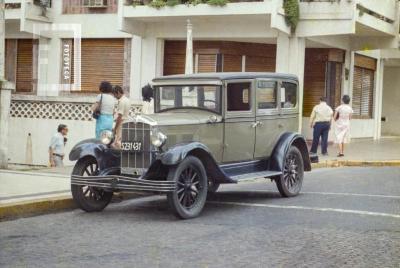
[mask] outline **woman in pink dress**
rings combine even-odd
[[[347,94],[342,97],[342,104],[335,109],[334,117],[335,121],[335,143],[339,145],[338,146],[339,150],[338,157],[343,157],[344,155],[344,144],[349,142],[350,122],[352,114],[353,114],[353,110],[349,104],[350,102],[350,98]]]

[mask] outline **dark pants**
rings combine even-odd
[[[318,122],[314,124],[313,135],[313,139],[312,146],[310,152],[313,153],[317,153],[318,146],[320,138],[321,138],[321,142],[322,154],[327,154],[328,140],[328,136],[330,128],[330,122]]]

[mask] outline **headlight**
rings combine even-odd
[[[105,130],[100,133],[100,140],[103,144],[108,145],[112,142],[113,137],[113,133],[112,132],[108,130]]]
[[[151,140],[152,144],[156,147],[160,147],[164,145],[167,139],[167,136],[161,132],[156,128],[155,128],[151,130]]]

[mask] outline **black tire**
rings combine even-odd
[[[87,212],[95,212],[102,211],[110,202],[113,196],[113,192],[108,192],[103,190],[99,188],[79,185],[71,185],[71,190],[73,198],[78,207]],[[92,157],[85,157],[87,158],[80,159],[75,165],[72,172],[73,175],[86,176],[95,176],[98,172],[98,165],[96,159]]]
[[[167,194],[167,199],[170,206],[176,216],[182,219],[188,219],[197,217],[201,212],[205,204],[207,197],[208,182],[205,169],[201,161],[197,158],[192,156],[188,156],[178,165],[170,168],[167,179],[170,181],[175,181],[176,185],[175,191]]]
[[[301,189],[304,176],[304,164],[303,160],[302,155],[298,148],[292,145],[285,156],[284,163],[283,174],[275,179],[277,187],[282,197],[290,197],[298,195]]]
[[[216,193],[220,185],[220,183],[218,183],[212,180],[209,180],[208,183],[208,192],[209,194],[213,194]]]

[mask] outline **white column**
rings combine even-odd
[[[276,63],[276,72],[281,73],[283,73],[288,72],[289,68],[289,59],[288,55],[290,48],[290,42],[289,37],[287,34],[283,33],[280,32],[278,35],[277,42]]]
[[[299,82],[299,127],[298,131],[301,132],[302,130],[302,119],[303,107],[304,85],[304,75],[305,53],[305,38],[291,37],[283,33],[279,33],[277,40],[277,49],[276,68],[276,72],[288,73],[293,74],[298,76]]]
[[[350,74],[351,67],[353,63],[352,60],[352,52],[349,50],[347,50],[345,55],[345,59],[342,78],[342,95],[349,95],[350,92],[352,87],[352,77]],[[346,70],[348,70],[348,79],[346,79]]]
[[[377,63],[376,78],[376,84],[375,88],[376,88],[374,96],[374,108],[375,106],[374,113],[374,139],[378,141],[381,137],[381,128],[382,123],[381,121],[382,113],[382,109],[383,87],[384,65],[384,60],[382,59],[378,59]]]
[[[4,0],[0,0],[0,127],[0,168],[8,168],[8,131],[9,117],[11,98],[11,89],[13,89],[14,85],[6,81],[4,77],[5,75],[5,67],[4,69],[5,61],[5,33]]]
[[[134,36],[132,40],[131,69],[131,90],[130,94],[131,102],[137,104],[142,103],[141,88],[145,85],[151,82],[154,78],[162,75],[163,69],[163,56],[164,44],[163,40],[153,37],[147,37],[143,38],[138,36]]]
[[[141,90],[142,84],[141,80],[142,66],[142,38],[139,36],[134,35],[132,38],[131,51],[131,55],[130,88],[130,99],[132,103],[136,104],[141,103],[142,100],[141,95]]]
[[[185,74],[192,74],[193,72],[193,45],[192,26],[190,20],[187,20],[187,30],[186,49],[185,68]]]

